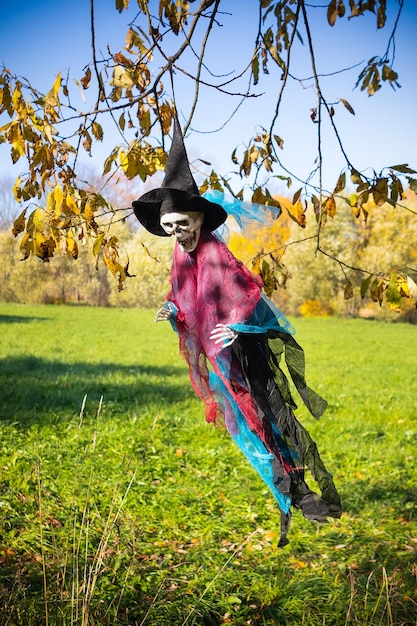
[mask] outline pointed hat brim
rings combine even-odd
[[[167,199],[171,204],[172,208],[172,212],[201,212],[204,216],[203,227],[211,231],[215,230],[227,219],[227,214],[221,205],[212,202],[199,195],[177,189],[161,187],[151,190],[132,203],[136,217],[143,226],[151,233],[158,236],[169,236],[163,229],[160,224],[161,210],[162,203]]]
[[[203,227],[211,231],[219,227],[227,219],[227,214],[221,205],[210,201],[200,196],[197,186],[191,174],[182,134],[177,117],[174,115],[174,130],[172,143],[166,166],[164,179],[160,187],[149,191],[132,203],[136,217],[143,226],[151,233],[160,236],[168,236],[160,225],[161,207],[163,202],[169,206],[171,212],[188,212],[193,211],[203,213],[204,217]]]

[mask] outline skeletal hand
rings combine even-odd
[[[214,340],[215,344],[223,343],[222,348],[228,347],[228,346],[232,345],[238,336],[238,334],[227,326],[223,324],[217,324],[215,328],[212,331],[210,335],[210,339]]]
[[[157,311],[155,319],[155,323],[162,321],[169,321],[171,318],[173,314],[173,310],[171,304],[167,303],[169,304],[162,307]]]

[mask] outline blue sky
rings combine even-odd
[[[354,87],[359,69],[355,69],[323,80],[324,95],[330,103],[344,97],[357,113],[352,117],[343,106],[336,107],[336,120],[348,156],[359,170],[373,166],[377,171],[385,165],[407,163],[417,170],[417,125],[414,111],[417,94],[414,63],[417,51],[417,3],[413,0],[406,0],[396,40],[396,67],[402,87],[395,92],[387,84],[372,98]],[[33,85],[45,90],[49,89],[57,73],[69,71],[73,78],[82,78],[84,66],[91,60],[89,0],[72,0],[68,2],[45,0],[34,2],[0,0],[0,61],[13,72],[28,77]],[[220,132],[212,134],[233,111],[239,101],[237,97],[228,98],[206,91],[186,140],[190,160],[201,157],[224,172],[234,169],[229,158],[232,150],[257,132],[256,122],[268,124],[280,85],[279,75],[273,72],[267,76],[262,76],[260,85],[253,90],[263,95],[244,104],[228,126]],[[390,32],[389,28],[377,31],[374,17],[370,15],[350,22],[345,17],[331,29],[324,20],[326,0],[317,1],[309,3],[317,5],[311,24],[313,39],[320,42],[316,58],[319,74],[331,73],[384,53]],[[313,169],[317,151],[316,126],[311,122],[310,111],[317,103],[310,79],[302,83],[294,82],[288,88],[275,130],[284,140],[284,150],[280,152],[281,161],[290,171],[304,177]],[[225,0],[225,7],[232,15],[225,13],[222,18],[223,27],[218,28],[209,52],[210,65],[216,73],[226,75],[243,67],[243,60],[250,51],[241,44],[248,40],[252,43],[256,35],[257,21],[256,3],[250,0]],[[136,3],[132,0],[129,12],[117,13],[114,0],[96,0],[96,38],[99,48],[105,55],[108,44],[114,53],[123,46],[127,25],[137,12]],[[333,187],[344,161],[331,134],[324,130],[324,184]],[[194,90],[180,76],[176,76],[176,98],[180,114],[188,115]],[[305,48],[298,46],[294,72],[299,78],[311,76]],[[117,138],[110,134],[108,144],[94,151],[92,160],[85,157],[88,164],[99,167]],[[0,146],[1,171],[7,171],[9,167],[8,147]],[[85,107],[78,93],[74,90],[74,100],[80,109]],[[396,2],[391,0],[387,4],[394,9]],[[2,116],[0,124],[6,123],[8,119]]]

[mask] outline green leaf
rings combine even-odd
[[[252,72],[254,80],[254,85],[258,85],[259,75],[259,58],[257,54],[253,59],[252,62]]]
[[[361,298],[363,299],[365,296],[370,284],[372,277],[372,275],[369,275],[367,278],[362,281],[360,288]]]
[[[93,246],[93,251],[94,257],[98,255],[102,247],[104,239],[104,233],[99,233],[97,237],[95,238]]]
[[[416,174],[416,170],[413,169],[408,166],[408,164],[401,164],[399,165],[389,166],[391,170],[392,169],[401,173]]]
[[[385,25],[386,21],[386,9],[385,2],[380,2],[378,7],[377,14],[377,27],[378,29],[382,29]]]
[[[376,277],[373,281],[370,287],[370,295],[373,302],[378,302],[381,307],[383,299],[385,288],[384,281],[381,277]]]
[[[116,161],[118,154],[119,148],[117,145],[113,150],[111,154],[107,157],[104,164],[103,175],[105,175],[110,172],[112,164]]]
[[[129,0],[116,0],[115,5],[119,13],[122,13],[123,10],[128,8]]]
[[[351,207],[353,207],[357,206],[357,202],[358,198],[357,194],[351,194],[348,202]]]
[[[26,217],[27,208],[25,208],[14,222],[12,232],[15,237],[19,234],[24,231],[26,224]]]
[[[401,305],[401,295],[397,285],[396,275],[391,275],[389,283],[385,294],[386,300],[389,305],[390,309],[398,309]]]
[[[407,177],[407,179],[410,189],[416,193],[417,193],[417,179]]]

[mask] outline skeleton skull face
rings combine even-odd
[[[165,232],[169,235],[174,235],[177,242],[181,250],[188,253],[193,252],[196,248],[199,240],[201,228],[204,219],[204,215],[199,212],[173,212],[161,214],[160,223]]]

